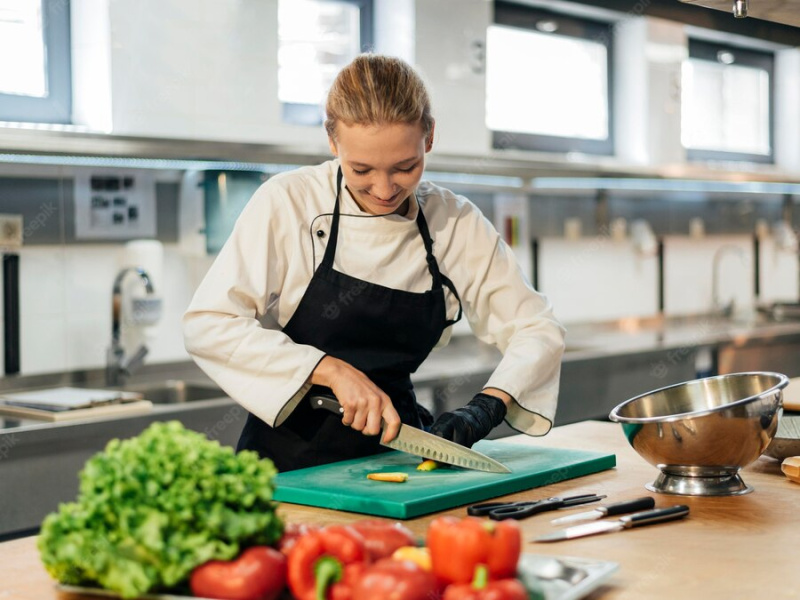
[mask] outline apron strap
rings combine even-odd
[[[440,275],[445,286],[448,287],[458,301],[458,312],[456,318],[452,320],[446,320],[445,327],[453,325],[458,322],[462,318],[463,310],[462,304],[458,293],[453,283],[449,278],[444,275]]]
[[[432,290],[437,289],[443,285],[449,289],[453,294],[458,302],[458,312],[455,320],[446,320],[445,327],[453,325],[462,318],[463,309],[460,297],[452,281],[446,276],[441,273],[436,260],[433,254],[433,242],[421,206],[418,201],[418,210],[417,223],[426,251],[426,258],[433,281]]]
[[[338,237],[340,214],[339,200],[340,198],[343,174],[340,166],[337,173],[336,191],[336,195],[328,242],[326,248],[320,267],[326,270],[332,270],[334,262],[336,248],[338,241]]]
[[[421,205],[417,201],[418,207],[417,224],[421,235],[426,252],[426,259],[429,271],[432,277],[432,289],[436,289],[442,286],[442,276],[433,252],[433,243]]]

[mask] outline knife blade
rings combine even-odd
[[[545,535],[535,539],[534,542],[554,542],[603,533],[620,531],[625,529],[683,518],[689,514],[689,507],[685,505],[676,505],[671,507],[640,512],[611,521],[599,521],[573,526],[560,531]]]
[[[511,473],[510,469],[501,463],[481,453],[456,443],[407,425],[403,424],[397,436],[391,441],[387,443],[380,442],[383,446],[429,459],[469,469],[495,473]],[[324,409],[339,415],[343,414],[343,409],[336,398],[332,395],[316,394],[309,398],[314,409]]]
[[[648,509],[652,509],[655,505],[654,498],[647,496],[625,501],[599,506],[591,510],[578,513],[558,518],[551,521],[551,524],[557,525],[588,520],[594,520],[625,513],[631,513]]]

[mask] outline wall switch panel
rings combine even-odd
[[[145,170],[115,169],[93,169],[78,171],[75,176],[75,234],[77,240],[103,240],[107,239],[120,240],[155,237],[156,231],[155,175],[153,171]]]
[[[0,214],[0,250],[13,250],[18,249],[22,246],[23,238],[23,220],[21,215]]]

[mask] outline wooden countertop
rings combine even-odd
[[[795,557],[800,539],[800,486],[789,481],[781,474],[778,461],[763,457],[743,471],[743,479],[756,490],[745,496],[721,498],[684,497],[655,494],[657,507],[682,503],[690,505],[691,513],[686,520],[552,544],[534,544],[531,539],[554,528],[548,523],[553,514],[535,516],[521,522],[528,552],[609,560],[620,563],[620,568],[605,584],[589,597],[594,600],[660,599],[712,599],[798,598]],[[608,495],[609,502],[651,494],[643,488],[657,476],[656,469],[647,464],[627,444],[618,425],[598,422],[584,422],[556,428],[544,438],[513,437],[513,442],[553,447],[580,448],[617,453],[617,469],[511,495],[509,499],[536,499],[555,495],[594,492]],[[4,600],[82,600],[89,597],[60,594],[39,562],[34,536],[0,544],[0,597]],[[350,522],[364,516],[322,509],[283,504],[280,511],[287,521],[328,524]],[[404,523],[421,536],[434,514]],[[466,513],[462,507],[443,514],[462,516]]]

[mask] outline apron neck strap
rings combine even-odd
[[[416,222],[421,235],[426,252],[426,259],[429,271],[432,277],[432,289],[436,289],[442,286],[442,276],[439,269],[438,264],[433,253],[433,241],[428,228],[426,220],[423,213],[421,205],[417,201],[417,205],[418,212]]]
[[[329,269],[333,268],[335,253],[338,240],[340,213],[340,199],[342,184],[343,174],[340,166],[337,173],[336,190],[336,194],[334,207],[328,241],[324,255],[320,266]]]

